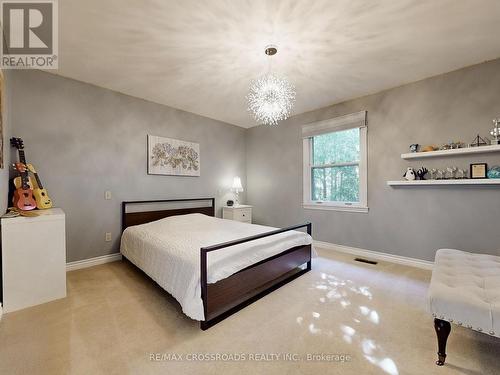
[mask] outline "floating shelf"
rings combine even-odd
[[[387,181],[387,185],[392,186],[427,186],[450,185],[500,185],[500,179],[459,179],[455,180],[432,180],[400,181]]]
[[[500,152],[500,145],[492,145],[488,146],[483,146],[463,148],[447,150],[432,151],[426,152],[418,152],[401,154],[401,159],[415,159],[435,157],[441,157],[462,155],[475,154],[489,153],[496,152]]]

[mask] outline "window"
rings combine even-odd
[[[368,212],[367,201],[366,134],[366,111],[316,123],[305,125],[303,129],[304,163],[304,208],[327,209],[362,212]]]

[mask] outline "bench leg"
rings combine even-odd
[[[447,321],[435,318],[434,320],[434,324],[438,342],[438,360],[436,361],[436,365],[443,366],[445,362],[446,356],[446,346],[447,340],[451,330],[451,324]]]

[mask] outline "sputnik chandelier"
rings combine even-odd
[[[270,64],[270,60],[277,52],[277,46],[270,45],[265,48],[265,53],[268,57],[269,61],[268,73],[252,82],[247,96],[248,104],[248,109],[253,115],[255,119],[258,123],[273,126],[277,125],[279,121],[285,120],[290,116],[291,110],[295,101],[295,89],[293,85],[284,78],[278,76],[271,72]]]

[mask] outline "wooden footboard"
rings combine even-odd
[[[296,278],[311,269],[311,260],[312,254],[311,245],[298,246],[285,251],[246,268],[224,279],[212,284],[207,284],[207,254],[210,252],[288,231],[306,227],[309,235],[312,230],[310,223],[282,229],[217,245],[201,248],[201,286],[205,317],[205,321],[200,322],[201,329],[205,330],[239,310],[261,298],[267,294]],[[305,268],[299,267],[305,264]]]

